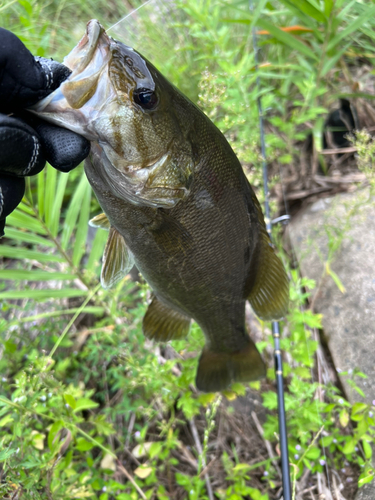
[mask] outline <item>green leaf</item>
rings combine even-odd
[[[247,471],[252,467],[248,464],[246,463],[240,463],[233,467],[233,471],[235,472],[242,471]]]
[[[268,30],[271,34],[283,44],[290,47],[294,50],[296,50],[302,54],[313,59],[314,60],[318,60],[320,54],[315,54],[309,47],[299,40],[298,40],[293,36],[288,33],[281,30],[267,21],[260,17],[257,24],[264,29]]]
[[[34,234],[30,232],[21,231],[10,227],[6,226],[5,233],[7,238],[12,239],[19,242],[24,242],[49,247],[53,247],[55,246],[54,242],[48,239]],[[8,223],[8,218],[7,221]]]
[[[108,238],[108,232],[104,230],[98,229],[96,232],[93,242],[89,258],[86,267],[89,271],[94,271],[96,267],[100,264],[104,251],[104,247],[106,242]]]
[[[52,236],[56,237],[58,232],[60,216],[61,212],[61,208],[65,192],[66,186],[69,176],[67,173],[60,173],[56,192],[51,213],[49,226]]]
[[[24,259],[35,260],[41,262],[65,262],[65,259],[59,256],[50,253],[40,252],[16,246],[0,245],[0,256],[6,257],[14,259]]]
[[[310,459],[312,460],[316,460],[321,454],[321,452],[319,448],[315,447],[311,447],[306,453],[305,456]]]
[[[344,454],[350,454],[354,452],[355,451],[356,441],[354,438],[349,438],[345,444],[342,451],[343,451]]]
[[[324,14],[310,3],[308,0],[279,0],[288,7],[290,7],[290,4],[294,5],[299,11],[303,13],[321,23],[326,23],[326,18]]]
[[[355,385],[351,386],[355,389],[354,390],[364,398],[366,397],[366,396],[362,389],[359,387]]]
[[[352,411],[352,415],[353,415],[364,412],[366,409],[367,411],[368,405],[365,403],[357,402],[353,404]]]
[[[4,461],[14,454],[15,454],[17,450],[15,449],[10,449],[6,450],[0,451],[0,462],[3,461]]]
[[[367,432],[369,428],[369,422],[364,418],[363,418],[358,422],[357,427],[357,433],[358,437],[363,437]]]
[[[94,444],[93,443],[88,441],[83,438],[78,438],[77,441],[76,449],[77,449],[80,451],[87,451],[91,450],[94,446]]]
[[[17,345],[9,339],[4,342],[5,351],[8,353],[12,354],[12,353],[16,352],[17,348]]]
[[[324,3],[324,12],[326,17],[328,18],[330,15],[334,5],[334,0],[325,0]]]
[[[85,190],[82,202],[81,204],[78,225],[76,229],[74,245],[73,254],[73,264],[77,267],[81,259],[84,254],[86,249],[85,247],[87,236],[89,225],[88,227],[90,209],[91,193],[91,186],[86,182]]]
[[[340,292],[344,294],[346,291],[346,290],[340,279],[336,273],[332,270],[329,264],[329,262],[326,262],[326,266],[325,266],[327,274],[332,277],[336,285],[340,291]]]
[[[73,280],[78,276],[71,274],[60,272],[53,272],[43,271],[38,269],[28,270],[17,270],[9,269],[1,270],[0,268],[0,279],[11,280],[45,281],[52,280]]]
[[[8,291],[0,293],[0,299],[5,299],[9,300],[16,299],[30,299],[38,301],[51,300],[51,299],[60,298],[78,297],[86,295],[89,292],[85,291],[76,289],[68,289],[58,289],[34,290],[30,289],[26,290]]]
[[[38,183],[37,195],[38,199],[38,212],[40,217],[44,217],[45,196],[45,176],[46,174],[44,169],[37,177]]]
[[[58,450],[59,444],[58,440],[54,440],[58,432],[64,427],[64,423],[60,420],[53,423],[49,431],[47,440],[49,449],[53,452]]]
[[[77,399],[75,408],[74,409],[75,412],[87,409],[95,408],[99,406],[98,403],[95,402],[88,398],[82,398],[78,400]]]
[[[8,424],[12,422],[14,420],[12,415],[10,414],[8,414],[0,420],[0,427],[4,427]]]
[[[347,410],[345,409],[344,409],[340,411],[339,416],[339,421],[341,425],[341,426],[345,428],[348,425],[349,421],[349,414]]]
[[[158,457],[163,447],[163,443],[161,442],[153,442],[148,450],[150,458]]]
[[[326,75],[336,64],[349,47],[349,46],[353,45],[351,40],[349,43],[345,45],[342,49],[337,51],[334,55],[328,58],[324,65],[322,69],[321,75],[322,77]]]
[[[365,456],[367,459],[371,459],[372,457],[372,448],[370,444],[365,440],[363,438],[362,443],[363,449]]]
[[[64,394],[64,398],[67,404],[74,410],[76,407],[77,403],[75,399],[72,395],[68,394]]]
[[[358,482],[358,486],[360,487],[371,482],[374,478],[374,473],[372,469],[370,471],[366,471],[363,475],[362,473],[361,475]]]
[[[293,315],[293,322],[304,324],[305,324],[311,328],[321,328],[321,324],[322,316],[321,314],[314,314],[311,310],[307,310],[301,311],[296,310],[294,314]]]
[[[257,23],[258,19],[262,12],[264,8],[264,7],[268,0],[259,0],[256,2],[256,6],[254,12],[252,13],[252,17],[250,29],[254,29],[253,28]]]
[[[321,437],[320,442],[322,446],[327,447],[333,442],[333,435],[327,435],[329,436],[325,436]]]
[[[44,216],[47,227],[51,230],[51,222],[54,203],[56,195],[56,186],[57,170],[51,167],[48,163],[46,169],[45,167],[46,183],[47,189],[45,189],[45,212]]]
[[[35,216],[35,212],[34,210],[29,204],[22,201],[21,202],[18,206],[18,209],[27,214],[34,217]]]
[[[47,232],[42,225],[36,218],[24,213],[19,209],[14,210],[7,218],[7,224],[13,226],[23,229],[27,228],[29,231],[43,235],[47,235]]]
[[[328,44],[326,49],[328,53],[336,47],[340,43],[342,39],[345,39],[353,32],[358,29],[370,19],[375,13],[375,6],[367,7],[364,11],[359,17],[355,17],[354,21],[332,38]]]
[[[351,12],[352,8],[358,1],[359,0],[350,0],[348,3],[348,0],[336,0],[336,5],[335,5],[337,9],[340,9],[343,3],[344,4],[345,2],[345,7],[344,7],[338,12],[337,12],[335,17],[340,23],[346,19],[347,15]]]
[[[68,208],[64,221],[64,226],[61,238],[61,244],[63,249],[66,250],[71,236],[75,227],[76,223],[81,207],[81,202],[84,196],[85,191],[87,187],[88,182],[84,173],[83,172],[80,181],[75,191]]]

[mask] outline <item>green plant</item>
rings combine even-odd
[[[126,278],[110,293],[98,288],[100,261],[107,234],[98,230],[89,245],[88,220],[100,210],[80,169],[62,175],[50,168],[29,183],[23,204],[7,219],[6,239],[1,245],[0,335],[3,345],[1,356],[0,433],[1,493],[4,498],[98,498],[102,500],[134,500],[138,498],[209,498],[207,482],[202,471],[214,461],[218,485],[214,492],[218,498],[266,500],[274,498],[280,481],[273,461],[263,445],[263,457],[253,463],[233,445],[224,450],[214,450],[218,417],[224,420],[232,413],[212,395],[198,394],[193,386],[197,359],[203,344],[202,334],[195,324],[187,340],[158,346],[144,340],[140,326],[149,295],[148,286]],[[202,107],[230,141],[257,191],[261,185],[257,96],[262,95],[267,121],[267,152],[277,179],[280,169],[299,163],[300,142],[313,132],[315,163],[319,160],[321,126],[325,110],[340,94],[340,77],[361,53],[373,54],[373,8],[358,1],[260,1],[252,14],[246,1],[232,3],[209,0],[178,2],[167,23],[154,21],[158,9],[139,9],[135,32],[140,36],[136,48],[150,57],[170,79]],[[288,353],[286,399],[291,462],[296,465],[295,480],[299,480],[308,468],[313,475],[328,466],[338,470],[348,463],[360,486],[372,480],[371,445],[374,441],[374,407],[361,402],[352,405],[344,400],[335,386],[322,386],[314,381],[314,358],[318,345],[313,331],[321,327],[321,316],[306,308],[306,301],[316,285],[292,270],[291,313],[283,325],[282,349]],[[81,36],[87,19],[96,16],[107,26],[125,14],[123,2],[54,2],[24,0],[6,3],[1,10],[3,25],[16,32],[34,53],[62,58]],[[264,437],[277,447],[276,393],[270,384],[274,376],[271,368],[266,382],[252,386],[262,390],[264,407],[269,410],[264,426]],[[346,227],[329,231],[329,267],[346,233]],[[269,32],[260,36],[261,64],[256,72],[251,39],[253,25]],[[366,173],[372,160],[372,143],[363,137],[363,147],[357,146]],[[257,345],[268,356],[272,342],[267,324],[262,324],[263,340]],[[246,395],[248,387],[238,383],[224,394],[230,400]],[[202,455],[190,435],[189,424],[193,418],[203,445]],[[305,28],[299,32],[281,30],[298,24]],[[355,377],[364,375],[355,371],[347,376],[355,388]],[[261,80],[260,91],[256,85],[257,74]]]

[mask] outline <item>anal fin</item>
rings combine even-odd
[[[101,284],[103,288],[107,289],[112,287],[124,277],[125,277],[134,265],[133,255],[127,247],[124,239],[120,233],[112,226],[110,229],[108,238],[104,252],[101,274]]]
[[[253,341],[249,337],[249,343],[242,349],[233,353],[219,352],[215,352],[205,347],[200,358],[196,378],[196,387],[200,390],[206,392],[213,392],[225,390],[234,382],[248,382],[264,378],[266,374],[266,367]]]
[[[263,320],[275,320],[280,319],[286,315],[289,301],[289,287],[288,278],[283,265],[281,261],[275,252],[268,235],[266,229],[262,226],[260,236],[260,252],[255,280],[249,295],[247,297],[255,313]]]
[[[189,332],[191,320],[186,316],[174,310],[157,299],[157,297],[154,297],[147,310],[143,320],[143,331],[145,336],[150,339],[165,342],[174,339],[178,339],[185,338]]]

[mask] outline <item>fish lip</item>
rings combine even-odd
[[[97,48],[100,39],[103,34],[107,36],[104,29],[97,19],[92,19],[87,23],[86,32],[78,43],[74,50],[64,59],[64,64],[75,74],[83,72],[90,63]],[[76,58],[79,53],[80,57]]]

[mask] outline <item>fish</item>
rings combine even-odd
[[[110,37],[96,19],[87,24],[86,32],[75,48],[65,57],[64,64],[73,72],[54,92],[33,107],[33,112],[48,121],[76,132],[91,141],[91,151],[85,162],[85,172],[104,213],[91,220],[91,225],[107,229],[109,234],[102,262],[101,282],[105,289],[111,287],[126,275],[134,263],[152,289],[152,299],[143,318],[143,333],[149,339],[162,342],[187,337],[192,319],[199,325],[205,337],[205,345],[200,356],[196,376],[196,387],[205,393],[225,390],[234,382],[247,382],[260,379],[266,375],[265,363],[245,327],[245,304],[249,301],[256,315],[263,320],[277,320],[285,316],[288,308],[289,288],[288,277],[267,232],[261,207],[236,155],[224,136],[202,111],[165,78],[147,59],[134,49]]]

